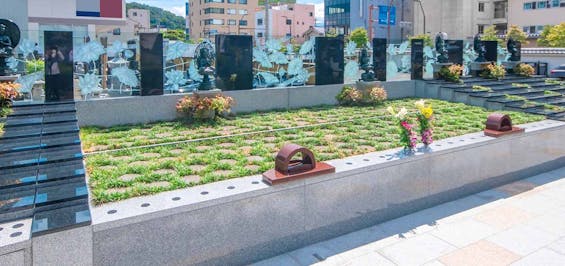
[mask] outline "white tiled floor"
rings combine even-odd
[[[447,265],[565,265],[565,167],[557,170],[542,174],[428,209],[381,224],[293,251],[255,264],[258,265]]]

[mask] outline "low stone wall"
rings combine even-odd
[[[141,197],[91,208],[93,224],[90,226],[34,238],[22,252],[12,249],[11,256],[20,255],[22,262],[33,248],[33,262],[37,264],[68,265],[187,265],[191,264],[210,265],[243,265],[382,222],[394,218],[516,180],[562,167],[565,163],[565,123],[547,120],[523,125],[527,132],[496,139],[485,136],[480,132],[438,141],[426,149],[419,149],[414,155],[404,156],[398,149],[366,154],[328,162],[336,167],[336,173],[272,186],[263,183],[260,176],[233,179],[145,197]],[[442,217],[431,217],[429,222]]]
[[[128,97],[81,101],[76,103],[79,126],[94,126],[109,127],[114,125],[147,123],[159,121],[173,121],[177,116],[175,108],[176,102],[181,98],[190,94],[173,94],[172,95],[137,97]],[[242,112],[265,111],[279,109],[289,109],[322,105],[329,105],[336,104],[335,97],[344,85],[343,84],[332,85],[278,88],[270,88],[236,91],[227,91],[223,93],[234,98],[237,104],[232,110],[236,112]],[[395,81],[382,83],[391,99],[415,97],[415,81]]]

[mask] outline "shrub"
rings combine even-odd
[[[358,90],[357,89],[350,86],[344,86],[341,91],[336,97],[337,102],[338,101],[339,105],[353,105],[362,101],[362,93]]]
[[[42,60],[28,60],[30,61],[26,61],[26,74],[30,74],[44,70],[44,61]]]
[[[460,77],[463,70],[463,66],[456,64],[452,65],[448,66],[450,67],[442,67],[439,72],[440,79],[441,78],[442,78],[447,81],[454,82],[461,82]]]
[[[179,113],[186,115],[190,118],[202,120],[209,120],[224,116],[231,111],[231,107],[235,104],[233,98],[219,94],[213,97],[201,97],[195,93],[193,96],[187,96],[181,99],[177,103],[176,108]]]
[[[493,79],[497,79],[499,80],[505,77],[506,72],[503,66],[501,65],[492,64],[488,65],[481,75],[484,78]]]
[[[409,37],[409,40],[412,41],[414,39],[422,39],[424,40],[424,44],[425,46],[434,47],[434,44],[430,35],[431,34],[418,34],[420,35],[415,35],[411,37]]]
[[[380,104],[384,102],[387,98],[387,93],[385,89],[381,87],[375,87],[370,89],[369,89],[366,96],[366,99],[364,99],[365,102],[371,104]]]
[[[535,73],[535,70],[531,65],[527,64],[521,63],[517,65],[516,65],[514,69],[514,73],[521,76],[530,77]]]
[[[17,90],[20,87],[19,84],[11,83],[0,83],[0,108],[3,109],[11,106],[12,101],[16,98],[19,94]]]
[[[416,114],[419,125],[419,131],[421,138],[422,142],[426,145],[430,145],[433,141],[433,109],[431,105],[432,104],[426,105],[425,100],[422,99],[414,103],[418,110],[418,113]]]

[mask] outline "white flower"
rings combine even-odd
[[[399,112],[395,115],[395,117],[401,120],[403,120],[407,114],[408,113],[406,108],[402,107],[404,108],[401,108]]]
[[[423,99],[421,99],[419,100],[414,103],[417,108],[420,109],[424,108],[425,106],[425,100]]]
[[[396,115],[396,113],[393,107],[391,106],[390,105],[387,109],[388,112],[392,115]]]

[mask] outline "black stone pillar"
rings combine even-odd
[[[463,65],[463,40],[446,40],[447,49],[448,51],[449,63]]]
[[[72,32],[64,31],[45,31],[44,47],[45,55],[45,102],[70,101],[74,101],[73,69],[73,60],[72,56],[73,52],[73,36]]]
[[[316,37],[315,42],[315,85],[339,84],[343,84],[344,80],[344,44],[343,37]]]
[[[485,56],[485,60],[488,62],[497,62],[497,58],[498,42],[496,41],[482,41],[484,45],[486,51]]]
[[[163,41],[163,37],[161,33],[140,33],[140,63],[141,85],[141,96],[158,95],[163,95],[164,81],[164,74]]]
[[[423,39],[412,39],[411,42],[411,79],[414,80],[419,80],[423,79],[423,70],[424,64],[423,59],[424,59],[423,55],[424,41]]]
[[[244,35],[216,35],[215,39],[216,55],[216,72],[217,76],[216,85],[220,90],[248,90],[253,88],[252,49],[253,46],[252,37]]]
[[[387,48],[386,46],[387,40],[383,38],[373,38],[373,66],[377,81],[386,81],[386,76],[387,52]]]

